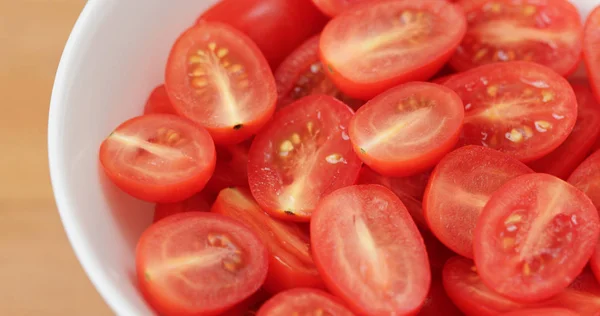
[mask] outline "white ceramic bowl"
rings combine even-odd
[[[183,30],[191,25],[198,15],[218,0],[91,0],[86,6],[79,18],[65,47],[55,80],[49,118],[49,158],[53,189],[64,227],[77,256],[91,280],[110,307],[119,315],[153,315],[152,311],[144,301],[136,287],[134,251],[138,238],[151,221],[151,206],[129,197],[107,182],[98,164],[98,148],[103,139],[121,122],[141,113],[145,100],[152,88],[163,82],[164,67],[172,43]],[[600,0],[572,0],[580,8],[583,19]]]

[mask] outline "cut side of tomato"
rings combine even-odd
[[[374,0],[360,3],[343,12],[328,23],[321,35],[320,48],[321,59],[327,68],[328,74],[338,88],[351,97],[367,100],[388,89],[405,82],[427,80],[442,68],[460,42],[466,31],[466,20],[460,8],[444,1],[382,0]]]
[[[247,189],[233,188],[223,189],[214,204],[211,211],[238,220],[255,232],[266,246],[269,252],[269,271],[263,288],[271,294],[298,287],[324,288],[324,285],[314,264],[310,250],[310,236],[295,223],[282,221],[271,217],[259,207]]]
[[[595,99],[588,85],[582,83],[572,85],[577,98],[578,108],[577,120],[571,133],[565,141],[555,150],[542,158],[529,163],[528,165],[537,172],[551,174],[562,179],[566,180],[575,169],[587,156],[590,152],[592,147],[600,134],[600,105]]]
[[[383,175],[397,177],[414,175],[430,169],[447,153],[456,145],[463,122],[464,112],[462,101],[456,93],[449,89],[440,85],[423,82],[412,82],[395,87],[375,97],[358,110],[350,122],[349,135],[355,151],[363,162],[372,169]]]
[[[141,236],[136,251],[136,270],[141,291],[147,301],[160,315],[216,315],[232,307],[248,298],[260,288],[267,274],[268,258],[267,249],[253,232],[241,223],[219,214],[196,212],[189,212],[171,216],[152,225]]]
[[[553,176],[545,174],[526,174],[510,180],[494,192],[482,211],[474,233],[474,256],[477,269],[484,283],[500,294],[517,301],[528,302],[535,302],[550,298],[564,290],[584,268],[591,256],[600,235],[600,222],[596,208],[585,194],[570,184]]]
[[[574,71],[579,63],[582,50],[582,39],[583,35],[581,19],[576,7],[567,1],[563,0],[493,0],[464,0],[458,3],[464,8],[468,24],[466,35],[449,63],[458,71],[464,71],[485,64],[518,60],[535,62],[546,66],[556,71],[560,75],[566,76]]]
[[[258,311],[257,316],[277,316],[300,315],[324,315],[347,316],[353,316],[352,312],[345,307],[339,299],[324,291],[314,289],[296,288],[277,294],[264,304]]]
[[[203,189],[214,170],[216,157],[214,144],[208,132],[204,129],[187,120],[174,115],[162,114],[150,114],[131,119],[125,122],[118,127],[104,140],[100,148],[100,161],[107,176],[114,184],[127,193],[137,198],[151,202],[168,203],[178,202],[188,198]]]
[[[349,97],[342,93],[333,83],[326,74],[322,63],[319,58],[319,36],[314,36],[300,46],[285,59],[274,73],[278,96],[278,107],[281,108],[305,96],[315,94],[323,94],[332,96],[345,103],[355,110],[365,103]]]
[[[464,126],[459,144],[463,145],[470,144],[488,147],[508,154],[524,162],[529,162],[540,158],[554,150],[563,143],[573,129],[577,115],[577,103],[575,95],[568,81],[547,67],[533,63],[520,61],[485,65],[453,76],[443,84],[456,91],[463,101],[465,112]]]
[[[168,60],[166,74],[166,88],[174,107],[178,114],[193,121],[207,129],[217,144],[233,144],[241,142],[256,133],[271,117],[275,109],[276,99],[276,89],[273,76],[264,57],[251,39],[227,24],[202,22],[184,32],[175,42]]]
[[[590,85],[599,103],[600,101],[600,7],[598,7],[589,14],[585,27],[583,43],[584,43],[583,54]]]
[[[211,194],[205,191],[203,191],[183,201],[174,203],[160,203],[156,204],[153,222],[156,222],[166,217],[176,214],[188,212],[205,212],[210,211],[211,204],[214,200]]]
[[[215,170],[211,178],[206,186],[206,190],[209,190],[215,194],[215,196],[223,189],[231,187],[248,187],[248,177],[247,168],[248,154],[251,143],[251,141],[246,141],[239,144],[227,146],[217,146],[216,149],[217,160]]]
[[[502,314],[502,316],[581,316],[573,311],[563,308],[538,308],[536,309],[525,309]]]
[[[417,228],[404,205],[392,191],[380,185],[354,185],[337,190],[322,199],[313,215],[310,226],[313,257],[319,271],[329,290],[335,295],[343,299],[353,312],[360,315],[381,315],[386,314],[407,315],[416,313],[423,303],[428,293],[431,275],[425,246]]]
[[[159,85],[152,91],[145,105],[144,110],[144,114],[162,113],[167,114],[177,114],[171,103],[164,85]]]
[[[273,216],[289,220],[307,222],[320,199],[334,190],[353,184],[357,179],[361,166],[361,162],[352,149],[347,130],[353,112],[348,106],[330,96],[316,95],[303,98],[279,111],[274,118],[256,137],[250,149],[248,165],[248,178],[251,191],[259,205]]]
[[[442,243],[457,253],[468,258],[473,258],[473,234],[480,214],[493,192],[509,180],[521,175],[533,172],[530,168],[517,160],[501,152],[480,146],[469,145],[458,149],[445,156],[435,168],[430,178],[423,200],[424,215],[430,229]]]

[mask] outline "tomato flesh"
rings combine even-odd
[[[187,199],[180,202],[172,203],[158,203],[155,207],[155,211],[154,215],[153,222],[156,222],[166,217],[176,214],[188,212],[206,212],[210,210],[212,201],[215,199],[207,192],[203,191]]]
[[[265,279],[267,272],[267,250],[255,234],[239,222],[217,214],[198,212],[189,212],[174,215],[153,224],[141,236],[136,251],[136,270],[141,292],[149,303],[158,313],[166,315],[216,315],[243,301],[259,289]]]
[[[276,97],[276,89],[273,76],[265,59],[254,43],[242,33],[227,25],[214,22],[202,22],[188,29],[175,42],[168,60],[166,75],[166,89],[177,113],[206,128],[210,133],[216,144],[233,144],[241,142],[256,133],[271,117],[275,109]]]
[[[501,315],[503,316],[579,316],[579,314],[572,311],[568,309],[562,308],[540,308],[536,309],[525,309],[507,313]]]
[[[262,306],[256,315],[259,316],[277,316],[300,315],[324,315],[349,316],[353,315],[337,298],[324,291],[314,289],[296,288],[278,294],[273,297]]]
[[[600,101],[600,6],[590,13],[585,26],[583,44],[584,42],[583,54],[589,80],[593,92],[599,103]]]
[[[385,187],[378,185],[354,185],[337,190],[322,199],[313,215],[310,225],[312,250],[316,265],[329,290],[335,295],[343,299],[354,312],[361,315],[388,314],[404,315],[414,313],[421,307],[427,295],[431,277],[427,255],[423,241],[405,206],[395,194]]]
[[[304,287],[325,288],[314,264],[310,250],[310,242],[308,234],[295,223],[282,221],[271,217],[261,209],[247,190],[238,188],[228,188],[221,191],[211,210],[213,212],[228,216],[241,222],[249,227],[256,233],[266,246],[269,252],[269,271],[263,288],[271,294],[298,287]]]
[[[510,180],[494,192],[480,215],[474,235],[474,257],[478,272],[485,283],[500,294],[517,301],[534,302],[549,298],[561,292],[580,273],[587,263],[598,241],[600,234],[600,223],[598,212],[588,197],[573,186],[553,176],[545,174],[526,174]]]
[[[207,131],[182,118],[173,115],[163,114],[150,114],[128,120],[115,129],[103,142],[100,148],[100,161],[106,174],[111,181],[121,189],[136,198],[152,202],[167,203],[178,202],[188,198],[200,191],[204,187],[214,170],[216,157],[213,141]]]
[[[464,71],[482,65],[496,62],[517,61],[532,61],[546,66],[556,71],[560,75],[566,76],[575,70],[580,59],[582,48],[582,27],[580,17],[576,7],[567,1],[561,0],[495,0],[491,1],[471,0],[463,0],[460,4],[464,9],[468,24],[467,33],[450,62],[457,71]]]
[[[493,192],[509,180],[518,176],[533,172],[527,166],[515,159],[500,152],[480,146],[469,145],[455,150],[442,159],[431,175],[423,200],[424,215],[430,229],[445,245],[457,253],[468,258],[473,258],[473,234],[480,214]]]
[[[339,188],[353,184],[356,180],[361,167],[361,162],[352,149],[347,130],[352,113],[351,109],[341,102],[329,96],[316,95],[303,98],[279,111],[272,121],[257,135],[250,149],[248,165],[248,178],[251,191],[259,205],[273,216],[294,221],[308,221],[318,201],[327,194]]]
[[[465,33],[466,29],[466,21],[464,15],[459,8],[444,1],[377,0],[363,2],[337,16],[327,24],[321,35],[320,48],[321,58],[328,70],[328,74],[336,85],[347,95],[363,100],[367,100],[388,89],[405,82],[426,80],[436,73],[450,57]]]
[[[356,112],[350,123],[349,133],[350,139],[356,152],[362,161],[374,170],[383,175],[396,177],[413,175],[430,169],[448,152],[456,145],[463,122],[464,112],[462,101],[455,92],[442,86],[430,83],[420,82],[414,82],[401,85],[384,92],[368,102]]]
[[[524,162],[529,162],[548,154],[564,142],[574,127],[577,115],[577,102],[573,90],[567,81],[545,66],[532,63],[519,61],[485,65],[453,76],[443,84],[456,91],[463,101],[465,109],[465,116],[462,134],[459,144],[467,144],[480,145],[504,152]]]
[[[160,85],[155,88],[151,93],[145,105],[144,110],[144,114],[160,113],[169,114],[177,114],[171,103],[164,85]]]

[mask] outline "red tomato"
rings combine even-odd
[[[181,201],[190,197],[201,190],[205,186],[215,167],[215,150],[213,142],[207,131],[182,118],[173,115],[163,114],[150,114],[131,119],[123,123],[104,140],[100,148],[100,161],[108,178],[121,189],[134,197],[151,202],[168,203]]]
[[[360,2],[367,1],[365,0],[311,0],[322,12],[331,17],[334,17],[348,8],[352,5]]]
[[[300,288],[296,288],[278,294],[265,303],[258,311],[257,316],[277,316],[300,315],[319,315],[352,316],[353,314],[335,297],[321,290]]]
[[[480,213],[494,191],[509,180],[521,175],[533,172],[527,166],[515,159],[500,152],[480,146],[471,145],[457,149],[442,159],[433,172],[423,199],[424,215],[430,229],[444,244],[457,253],[468,258],[473,258],[473,235]]]
[[[474,235],[474,256],[476,265],[483,282],[500,294],[517,301],[534,302],[549,298],[559,293],[572,282],[588,262],[600,235],[600,223],[598,212],[588,197],[573,186],[553,176],[545,174],[526,174],[508,181],[493,194],[484,208],[477,223]]]
[[[374,170],[383,175],[396,177],[414,175],[432,168],[446,154],[456,145],[463,122],[464,112],[462,101],[456,93],[449,89],[440,85],[422,82],[412,82],[395,87],[377,96],[358,110],[350,122],[349,135],[355,151],[363,162]]]
[[[199,18],[198,23],[204,20],[226,23],[236,28],[244,33],[255,42],[265,56],[272,68],[276,69],[283,59],[305,40],[311,36],[320,32],[327,21],[326,17],[308,0],[222,0],[208,10]]]
[[[330,96],[315,95],[303,98],[279,111],[274,118],[256,137],[250,149],[248,165],[248,178],[251,191],[260,206],[273,216],[294,221],[308,221],[318,201],[324,196],[337,189],[355,183],[361,167],[361,162],[352,149],[347,130],[353,112],[346,105]]]
[[[179,114],[206,128],[217,144],[233,144],[238,143],[252,136],[270,119],[275,109],[276,97],[276,89],[274,79],[266,61],[257,47],[250,39],[240,32],[224,23],[200,23],[184,32],[175,42],[168,60],[166,74],[166,88],[175,109]]]
[[[301,45],[283,61],[274,74],[278,95],[278,107],[283,107],[305,96],[313,94],[323,94],[332,96],[340,100],[356,110],[365,102],[359,100],[353,99],[342,93],[333,83],[326,74],[323,65],[320,60],[318,51],[319,47],[319,36],[314,36]]]
[[[258,291],[248,298],[220,315],[223,316],[252,316],[256,315],[256,312],[261,305],[270,298],[269,294],[261,288]]]
[[[457,71],[464,71],[485,64],[518,60],[531,61],[547,66],[561,75],[566,76],[574,71],[579,63],[582,50],[582,25],[577,8],[565,0],[464,0],[459,2],[465,11],[468,23],[467,33],[450,62]]]
[[[572,311],[568,309],[562,308],[540,308],[536,309],[525,309],[506,313],[501,316],[580,316],[579,314]]]
[[[241,144],[226,146],[219,146],[216,148],[217,158],[216,166],[213,175],[207,184],[205,188],[217,194],[222,190],[229,187],[248,187],[248,176],[247,169],[248,153],[251,143],[252,142],[247,141]]]
[[[583,43],[584,43],[583,54],[589,80],[592,89],[598,101],[600,102],[600,7],[597,7],[588,17],[585,27]]]
[[[161,203],[156,204],[153,222],[156,222],[162,219],[171,215],[188,212],[203,212],[210,211],[211,206],[211,202],[214,200],[211,195],[205,191],[203,191],[183,201],[174,203],[167,203],[163,204]]]
[[[246,225],[254,231],[266,246],[269,252],[269,270],[264,287],[269,293],[275,293],[297,287],[309,287],[324,288],[323,283],[315,266],[310,251],[310,244],[309,235],[296,224],[291,222],[285,222],[271,217],[258,206],[249,192],[244,189],[234,188],[227,188],[220,193],[212,208],[212,212],[219,213],[235,219]]]
[[[447,295],[443,286],[441,280],[435,279],[432,283],[427,297],[423,306],[417,315],[420,316],[459,316],[463,315],[461,311],[457,308]]]
[[[355,313],[362,315],[406,315],[416,313],[423,304],[429,288],[431,277],[427,255],[423,241],[405,206],[393,192],[381,185],[355,185],[336,190],[321,200],[311,220],[311,240],[313,256],[318,269],[329,290],[338,297],[342,298]]]
[[[542,158],[529,163],[530,167],[537,172],[551,174],[565,180],[586,157],[600,134],[600,105],[595,100],[589,87],[585,84],[574,84],[573,87],[577,99],[578,107],[578,114],[576,123],[571,133],[565,141],[555,150]]]
[[[427,225],[423,216],[422,204],[421,202],[429,176],[429,172],[422,173],[408,177],[397,178],[385,177],[375,172],[371,169],[363,165],[359,175],[358,184],[378,184],[386,187],[398,196],[407,208],[412,218],[419,227],[424,229],[428,229]]]
[[[455,75],[443,84],[457,92],[462,99],[465,106],[465,116],[461,144],[481,145],[507,153],[524,162],[529,162],[542,157],[555,149],[567,138],[574,126],[577,115],[577,102],[572,88],[565,79],[546,67],[528,62],[507,62],[486,65]]]
[[[328,70],[328,74],[336,85],[349,96],[360,99],[367,100],[388,89],[405,82],[426,80],[435,74],[451,56],[466,31],[466,21],[461,9],[444,1],[384,0],[374,0],[358,4],[338,16],[328,23],[321,35],[320,48],[321,58]]]
[[[456,255],[453,251],[450,250],[436,238],[433,234],[426,230],[420,229],[421,235],[424,241],[427,252],[432,274],[435,277],[441,276],[441,273],[445,264],[447,260]]]
[[[177,114],[170,101],[166,90],[164,85],[159,85],[152,91],[145,105],[144,110],[144,114],[160,113],[171,114]]]
[[[217,214],[198,212],[188,212],[171,216],[152,225],[142,235],[136,248],[136,270],[141,291],[147,301],[159,314],[170,315],[216,315],[243,301],[257,291],[265,280],[268,265],[267,250],[258,237],[249,229],[239,222]]]

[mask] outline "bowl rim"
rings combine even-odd
[[[68,84],[71,74],[75,72],[75,60],[82,52],[79,43],[99,21],[97,14],[106,3],[102,1],[88,1],[84,6],[72,29],[64,48],[60,59],[55,77],[51,95],[48,119],[48,159],[51,184],[56,205],[66,234],[72,248],[80,264],[91,282],[104,301],[116,315],[134,315],[137,308],[125,297],[119,294],[119,289],[110,279],[107,272],[102,267],[102,261],[95,253],[80,226],[71,211],[71,199],[67,192],[67,182],[66,175],[60,168],[61,162],[64,158],[62,152],[63,142],[60,136],[61,128],[61,118],[66,110],[66,99],[68,95]]]

